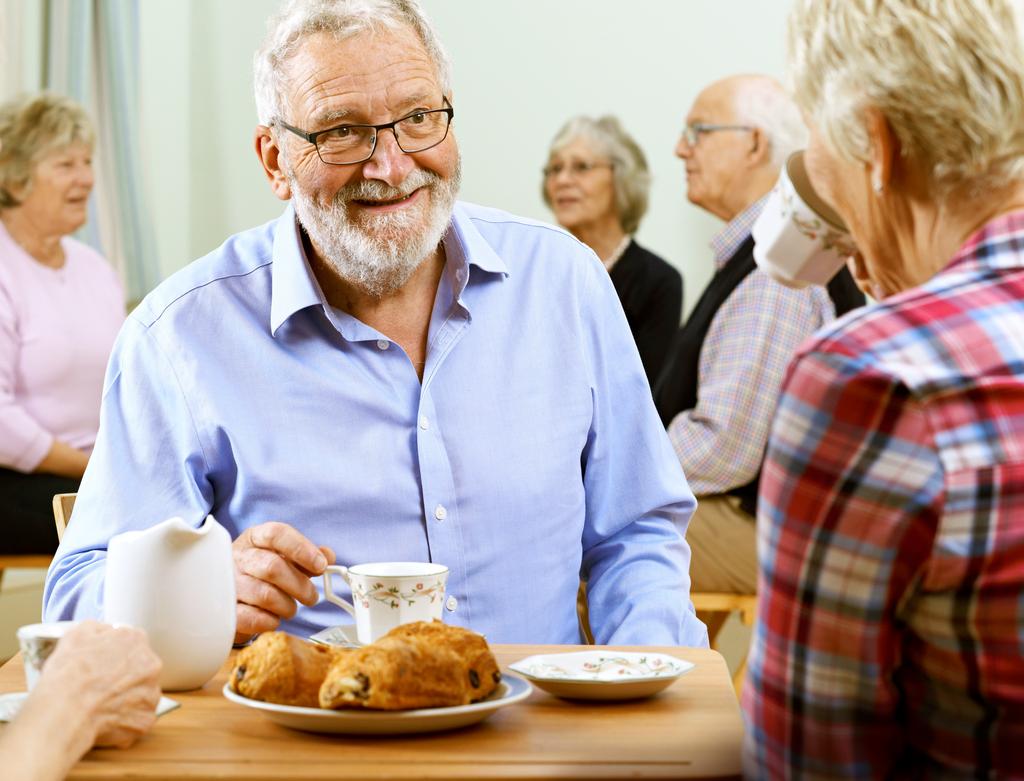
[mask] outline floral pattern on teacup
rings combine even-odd
[[[780,194],[783,205],[783,219],[789,219],[801,234],[813,241],[821,240],[823,251],[834,251],[843,257],[852,255],[856,252],[856,248],[851,239],[847,234],[837,230],[822,219],[815,216],[808,218],[801,218],[796,205],[794,191],[790,188],[780,188]]]
[[[392,609],[397,609],[404,605],[411,606],[424,599],[430,603],[434,603],[442,598],[445,587],[443,581],[423,582],[418,582],[411,589],[403,590],[396,586],[386,586],[379,582],[374,582],[368,589],[361,583],[357,581],[352,584],[353,599],[360,601],[363,607],[369,607],[371,600],[384,605]]]
[[[35,637],[27,642],[23,642],[23,656],[34,669],[41,670],[45,661],[52,653],[56,648],[59,638],[43,637]]]

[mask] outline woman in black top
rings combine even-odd
[[[544,169],[543,196],[561,226],[592,248],[608,269],[638,348],[649,382],[657,377],[670,343],[678,327],[682,308],[683,283],[679,272],[664,260],[642,247],[632,238],[647,207],[650,177],[643,152],[614,117],[608,116],[597,119],[581,116],[572,119],[557,133],[551,145],[548,162]]]

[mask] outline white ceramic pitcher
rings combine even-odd
[[[145,630],[153,649],[164,663],[160,683],[163,689],[173,691],[199,688],[217,672],[230,652],[235,631],[235,587],[230,534],[210,515],[198,530],[177,516],[144,530],[126,532],[112,537],[108,547],[104,593],[105,619],[108,623],[131,625]]]

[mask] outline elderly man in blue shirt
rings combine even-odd
[[[445,620],[483,632],[493,642],[578,643],[576,596],[580,576],[587,578],[591,624],[598,643],[706,645],[707,637],[689,602],[689,551],[683,536],[695,502],[653,406],[641,363],[609,277],[592,252],[562,230],[456,200],[460,171],[448,61],[434,30],[414,0],[293,0],[276,17],[254,63],[259,124],[254,144],[274,194],[291,203],[278,220],[235,236],[161,285],[133,312],[117,341],[106,380],[101,429],[71,522],[46,581],[45,619],[101,616],[106,544],[112,535],[180,515],[197,525],[211,512],[234,537],[238,641],[277,627],[305,635],[346,618],[319,597],[313,577],[330,562],[437,561],[450,567]]]

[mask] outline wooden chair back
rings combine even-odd
[[[53,497],[53,510],[58,539],[61,540],[68,524],[76,500],[77,494],[73,493],[67,493],[63,494],[58,494]]]
[[[743,594],[696,592],[690,594],[697,616],[709,627],[709,639],[712,649],[719,650],[717,645],[718,633],[725,621],[732,612],[737,612],[742,624],[747,627],[752,627],[756,618],[756,594]],[[733,676],[734,691],[739,696],[744,681],[747,663],[745,652]]]

